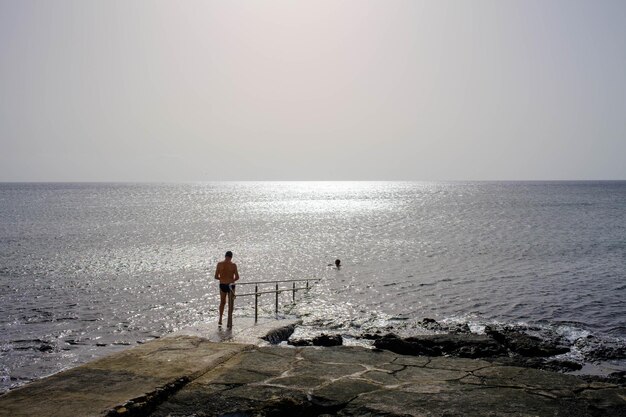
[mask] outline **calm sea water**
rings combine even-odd
[[[445,321],[466,322],[477,332],[487,323],[522,323],[548,327],[573,340],[590,336],[621,342],[626,341],[626,182],[451,183],[429,182],[248,182],[240,183],[151,184],[0,184],[0,391],[198,322],[216,321],[217,287],[212,277],[214,266],[226,250],[233,250],[243,281],[317,278],[321,281],[293,307],[285,294],[281,311],[302,316],[307,327],[350,333],[380,329],[409,329],[426,316]],[[238,298],[237,315],[252,315],[251,299]],[[261,300],[265,315],[273,313],[273,300]],[[328,266],[338,257],[343,261],[340,271]]]

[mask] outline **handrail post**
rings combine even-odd
[[[276,284],[276,295],[275,310],[275,314],[279,313],[278,312],[278,306],[279,286],[280,285]]]
[[[295,302],[296,286],[295,282],[293,282],[293,291],[292,298],[293,302]]]
[[[259,298],[258,289],[258,285],[255,285],[255,323],[259,322],[258,321],[258,296]]]
[[[306,288],[308,292],[309,286],[309,282],[307,279],[306,284]]]

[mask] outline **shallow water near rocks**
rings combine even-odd
[[[466,324],[478,334],[489,324],[528,326],[557,334],[574,347],[569,356],[584,363],[588,346],[624,346],[626,302],[626,182],[451,183],[435,182],[248,182],[240,183],[156,184],[0,184],[0,390],[4,390],[106,354],[154,339],[194,323],[217,321],[217,288],[212,276],[214,266],[226,250],[233,250],[243,281],[320,278],[307,294],[297,293],[295,306],[290,293],[280,295],[280,314],[303,317],[303,331],[339,333],[356,342],[358,334],[390,331],[403,335],[429,332],[418,324],[427,316],[440,322]],[[238,297],[236,316],[253,316],[253,297]],[[270,295],[260,297],[261,315],[273,316],[274,300]],[[620,370],[624,358],[615,357],[596,366]],[[337,257],[343,262],[340,270],[331,266]]]

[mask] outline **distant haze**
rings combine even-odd
[[[626,1],[527,0],[375,1],[63,1],[0,0],[0,181],[190,181],[223,180],[451,180],[626,179]]]

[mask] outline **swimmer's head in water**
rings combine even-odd
[[[335,266],[339,267],[341,262],[339,259],[336,259],[335,262]]]
[[[228,251],[225,253],[225,257],[228,258],[232,258],[233,256],[233,255],[232,251]]]

